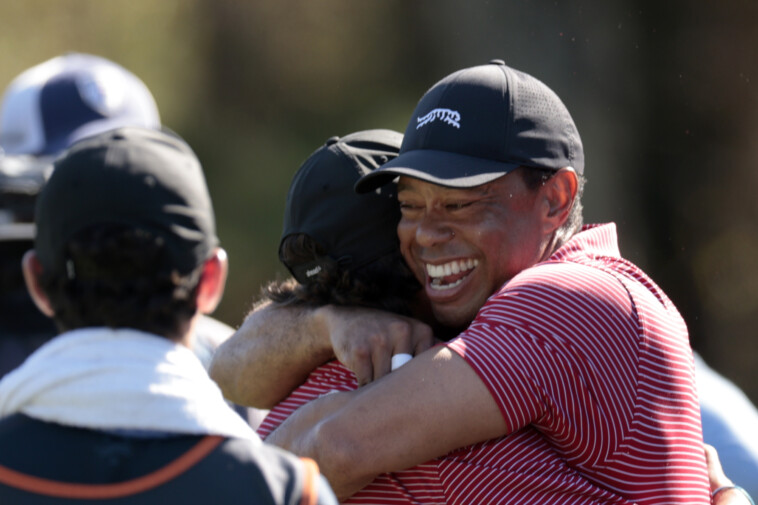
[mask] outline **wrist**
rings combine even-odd
[[[745,498],[744,503],[748,503],[752,505],[756,504],[744,488],[734,485],[725,485],[720,487],[719,487],[712,492],[711,499],[711,503],[715,505],[722,503],[733,503],[729,498],[733,498],[738,495],[740,495]]]
[[[315,308],[310,313],[308,324],[312,330],[314,351],[317,355],[321,357],[323,362],[336,358],[331,339],[332,329],[332,320],[335,314],[335,306],[326,304]]]

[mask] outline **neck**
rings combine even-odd
[[[175,338],[166,337],[190,349],[194,349],[194,339],[195,331],[198,321],[201,315],[198,311],[192,318],[181,325],[180,330]]]
[[[553,232],[547,244],[543,257],[541,261],[547,260],[551,256],[574,236],[574,231],[568,229],[564,227],[561,227]]]

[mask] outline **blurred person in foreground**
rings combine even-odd
[[[5,160],[0,159],[4,166],[12,166],[13,171],[3,168],[5,184],[0,189],[3,193],[0,212],[14,212],[16,226],[27,226],[28,234],[12,241],[22,246],[33,238],[33,215],[16,213],[14,207],[4,205],[5,200],[23,198],[32,202],[44,180],[36,176],[32,187],[30,174],[35,174],[51,163],[65,149],[77,140],[118,127],[132,126],[159,130],[163,128],[155,100],[144,82],[131,72],[120,65],[100,56],[72,52],[51,59],[29,68],[16,77],[6,88],[0,108],[0,148],[5,154]],[[198,324],[198,342],[195,351],[207,367],[217,346],[235,330],[229,326],[211,317],[203,317]],[[40,332],[31,333],[28,337],[18,332],[3,332],[0,336],[0,346],[13,348],[14,352],[0,354],[0,377],[21,363],[25,355],[16,351],[27,348],[32,350],[42,341]],[[13,325],[22,331],[47,326],[48,321],[40,322],[39,313],[24,311],[16,315]],[[20,265],[21,259],[13,246],[4,247],[0,260],[4,263]],[[17,196],[4,190],[9,187],[25,184],[24,192]],[[10,181],[16,173],[20,177],[17,183]],[[251,410],[247,415],[263,418]],[[259,420],[251,419],[256,425]]]
[[[49,165],[45,163],[34,163],[33,159],[24,159],[3,156],[0,152],[0,378],[21,363],[30,354],[55,334],[53,321],[42,315],[33,303],[25,287],[21,267],[21,259],[24,253],[32,247],[35,232],[33,218],[36,196],[49,174]]]
[[[30,299],[21,279],[21,255],[32,246],[35,231],[33,210],[35,200],[50,173],[54,158],[77,139],[122,126],[134,126],[159,129],[161,125],[158,110],[151,94],[143,82],[124,68],[106,59],[86,54],[70,53],[51,59],[27,69],[11,81],[5,89],[0,106],[0,251],[0,262],[3,266],[3,283],[0,298],[0,311],[4,315],[0,329],[0,377],[16,367],[34,350],[55,334],[53,323],[38,311]]]
[[[428,463],[420,478],[460,497],[463,502],[509,503],[518,500],[530,503],[709,503],[709,490],[691,352],[686,326],[673,304],[644,273],[619,255],[614,224],[582,226],[583,149],[575,126],[562,101],[543,83],[498,61],[452,73],[432,87],[420,101],[406,130],[399,156],[357,182],[358,192],[373,191],[398,178],[399,240],[402,254],[426,292],[435,320],[451,328],[466,328],[457,338],[422,353],[400,369],[356,391],[329,394],[303,405],[267,437],[267,441],[316,458],[340,497],[347,498],[382,473]],[[315,309],[278,308],[268,314],[276,327],[320,335],[299,335],[291,345],[286,335],[277,334],[279,349],[295,355],[298,338],[304,338],[313,350],[340,331],[373,332],[379,316],[365,309],[328,306]],[[385,359],[364,362],[363,377],[389,372],[392,354],[412,350],[399,338],[386,347]],[[245,332],[261,320],[254,312],[240,329]]]
[[[35,221],[37,226],[34,248],[24,255],[23,270],[28,290],[38,308],[55,322],[60,334],[33,353],[23,364],[0,380],[0,503],[61,503],[75,500],[102,503],[337,503],[314,462],[261,443],[253,431],[228,405],[192,350],[197,319],[215,309],[223,294],[228,267],[225,253],[218,245],[213,210],[200,163],[188,145],[175,135],[141,128],[121,128],[80,140],[55,161],[53,172],[37,200]]]
[[[735,482],[739,484],[752,496],[758,496],[758,410],[742,390],[729,380],[710,367],[699,354],[695,353],[695,366],[704,441],[718,450],[718,457],[727,475]]]
[[[72,52],[47,60],[24,71],[7,86],[0,107],[0,147],[5,154],[0,175],[0,214],[9,214],[7,234],[0,227],[0,259],[8,280],[7,288],[3,288],[0,311],[6,314],[0,332],[0,377],[20,364],[27,355],[54,334],[49,321],[34,309],[26,291],[19,285],[20,273],[21,254],[30,247],[34,230],[32,212],[34,199],[42,186],[55,157],[77,140],[118,127],[131,126],[160,130],[164,128],[153,95],[141,79],[120,65],[103,57]],[[197,322],[195,352],[207,368],[217,346],[234,332],[233,328],[211,317],[204,316]],[[255,428],[266,413],[253,409],[237,408],[238,412]]]

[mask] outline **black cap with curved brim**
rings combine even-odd
[[[280,259],[302,285],[314,280],[318,273],[335,264],[346,271],[352,271],[397,250],[398,244],[396,228],[400,216],[394,187],[385,187],[365,195],[356,195],[352,189],[361,176],[371,172],[397,155],[403,136],[398,132],[382,129],[355,132],[341,138],[333,136],[321,147],[311,154],[294,175],[288,192],[280,248]],[[304,264],[288,264],[281,256],[281,245],[292,234],[306,234],[322,246],[326,255]]]
[[[62,273],[66,263],[65,248],[74,235],[96,225],[123,225],[148,231],[161,238],[165,243],[171,267],[183,274],[191,271],[207,260],[218,243],[215,228],[215,220],[210,197],[200,162],[189,146],[176,135],[156,130],[126,127],[99,134],[77,142],[55,161],[52,174],[37,198],[35,216],[37,227],[35,250],[45,270]]]
[[[556,170],[570,166],[579,174],[583,174],[584,158],[582,144],[576,127],[565,105],[553,91],[534,77],[506,66],[502,60],[493,60],[488,64],[459,70],[438,82],[421,98],[407,127],[399,156],[358,181],[354,189],[362,194],[386,184],[403,175],[451,188],[469,188],[488,183],[521,166]]]

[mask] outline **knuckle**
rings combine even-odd
[[[390,333],[396,338],[403,339],[408,339],[412,336],[412,331],[411,326],[408,321],[401,320],[397,320],[392,322],[389,326]]]
[[[382,350],[388,348],[388,335],[385,333],[373,333],[369,339],[370,347],[375,350]]]
[[[370,349],[364,346],[360,346],[355,348],[352,354],[357,361],[364,361],[370,359]]]

